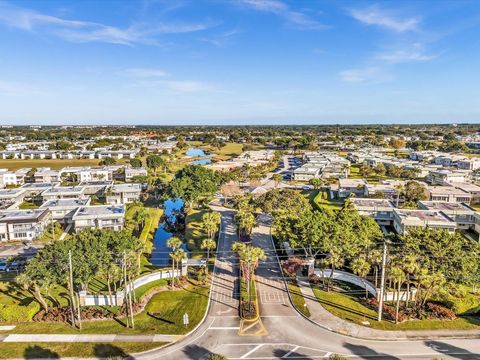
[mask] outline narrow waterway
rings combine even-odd
[[[173,234],[166,230],[166,224],[165,220],[163,220],[156,231],[154,236],[153,243],[153,249],[152,254],[150,258],[151,263],[157,266],[168,266],[170,262],[169,252],[173,250],[166,245],[167,241],[171,238]],[[180,210],[183,206],[183,201],[180,199],[169,199],[164,202],[164,219],[168,219],[172,224],[176,219],[175,212]],[[183,245],[184,250],[187,251],[185,245]]]

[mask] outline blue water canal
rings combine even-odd
[[[204,150],[195,148],[189,148],[186,152],[186,156],[193,157],[204,157],[211,156],[206,154]],[[210,163],[213,161],[209,158],[203,158],[201,159],[195,160],[191,163],[193,164],[198,165],[205,165]]]
[[[166,242],[172,237],[172,233],[168,232],[165,227],[166,227],[166,223],[164,219],[161,223],[155,233],[153,241],[153,249],[152,254],[150,258],[151,263],[157,266],[168,266],[170,262],[169,252],[171,252],[171,248],[167,247]],[[179,210],[183,207],[183,201],[180,199],[169,199],[164,202],[164,218],[168,218],[170,222],[175,222],[175,212]],[[182,247],[187,252],[185,243]]]

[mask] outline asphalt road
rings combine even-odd
[[[262,247],[268,256],[267,260],[256,271],[260,301],[261,325],[257,328],[260,335],[239,336],[238,297],[236,289],[238,278],[238,265],[235,255],[230,251],[231,245],[237,238],[233,221],[233,212],[226,209],[218,208],[222,215],[222,232],[219,240],[218,251],[213,278],[213,286],[211,294],[211,305],[205,321],[195,332],[181,341],[163,349],[149,351],[135,357],[139,359],[164,359],[168,360],[195,359],[206,359],[211,352],[221,354],[230,359],[313,359],[326,358],[335,353],[353,358],[394,360],[399,359],[480,359],[480,340],[471,339],[436,341],[368,341],[351,338],[327,331],[301,317],[290,304],[269,232],[269,219],[265,216],[260,216],[258,226],[254,229],[253,240],[254,245]]]

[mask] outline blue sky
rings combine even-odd
[[[480,122],[480,2],[475,0],[354,1],[326,0],[162,0],[0,1],[0,123],[13,124],[303,124],[456,122]]]

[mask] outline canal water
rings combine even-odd
[[[204,150],[195,148],[189,148],[186,152],[186,156],[193,157],[205,157],[210,156],[212,155],[207,155]],[[198,165],[204,165],[209,164],[213,161],[209,158],[201,158],[203,159],[194,160],[191,164]]]
[[[168,266],[170,263],[170,258],[169,253],[172,249],[166,245],[167,241],[174,235],[166,230],[166,222],[162,220],[162,222],[157,229],[154,235],[153,244],[153,249],[152,254],[150,258],[151,263],[157,266]],[[181,199],[169,199],[164,202],[164,218],[168,218],[170,222],[175,222],[175,212],[181,209],[184,203]],[[181,247],[187,252],[185,244]]]

